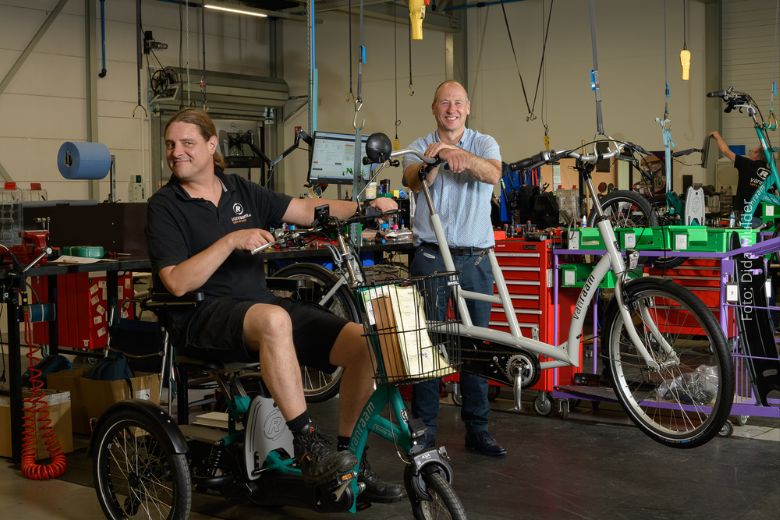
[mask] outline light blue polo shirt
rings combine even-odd
[[[431,197],[444,228],[447,241],[451,247],[464,247],[487,248],[494,246],[494,239],[491,218],[491,201],[494,185],[477,180],[468,173],[454,173],[448,169],[440,170],[429,190]],[[500,150],[494,138],[471,129],[466,128],[458,146],[468,152],[485,159],[501,161]],[[415,194],[414,236],[416,245],[422,242],[437,243],[432,227],[428,207],[423,193]],[[439,141],[437,130],[426,136],[416,139],[408,147],[423,153],[429,145]],[[413,156],[404,156],[403,168],[413,164],[419,164],[419,160]]]

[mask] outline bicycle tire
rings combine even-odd
[[[652,227],[657,225],[658,221],[658,216],[648,200],[638,193],[628,190],[614,190],[609,193],[600,199],[600,203],[605,213],[610,219],[614,227]],[[597,214],[594,210],[590,215],[589,222],[589,227],[595,227],[596,218]]]
[[[317,369],[301,366],[301,371],[306,401],[310,403],[317,403],[326,401],[338,394],[343,369],[339,366],[332,374]],[[324,296],[340,279],[331,271],[318,264],[306,263],[299,263],[287,266],[275,272],[274,276],[305,280],[318,284],[321,288]],[[323,306],[329,311],[350,321],[356,322],[360,321],[359,313],[349,290],[346,285],[336,291],[332,303]]]
[[[442,471],[432,469],[423,468],[420,477],[425,487],[424,491],[418,490],[416,485],[411,482],[412,476],[409,466],[405,474],[405,480],[408,496],[412,506],[413,517],[417,520],[433,520],[443,518],[450,518],[454,520],[466,520],[466,511],[456,493]],[[427,497],[421,495],[427,493]]]
[[[150,519],[185,520],[190,516],[192,492],[191,476],[187,465],[186,454],[176,454],[172,443],[159,426],[142,413],[132,409],[124,409],[116,412],[95,432],[96,450],[93,462],[93,480],[98,500],[106,518],[117,520],[137,517]]]
[[[648,367],[626,334],[623,320],[615,300],[611,302],[606,315],[605,340],[607,346],[613,387],[620,403],[633,422],[647,435],[661,444],[677,448],[691,448],[704,444],[718,433],[729,416],[734,396],[734,373],[725,338],[712,312],[691,292],[668,279],[644,278],[629,282],[624,287],[624,299],[628,306],[633,326],[637,327],[638,337],[647,339],[644,344],[655,361],[667,365],[656,371]],[[678,362],[662,351],[639,313],[643,304],[664,339],[674,349]]]
[[[627,190],[614,190],[601,199],[601,205],[614,227],[654,227],[659,225],[659,218],[655,209],[647,199],[638,193]],[[654,267],[665,269],[671,269],[680,265],[685,261],[687,257],[671,256],[654,257],[651,261]],[[595,226],[596,213],[592,211],[589,221],[591,227]],[[631,217],[621,217],[625,212],[626,207],[621,205],[630,204],[629,210]],[[643,264],[647,261],[640,257]]]

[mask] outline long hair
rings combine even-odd
[[[217,136],[217,132],[213,121],[207,113],[202,110],[194,108],[186,108],[173,115],[167,123],[164,130],[163,135],[165,135],[170,125],[176,122],[180,122],[192,124],[198,127],[203,138],[207,140],[213,136]],[[214,164],[221,169],[225,170],[225,162],[221,153],[216,149],[213,155]]]

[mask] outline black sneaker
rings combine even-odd
[[[340,474],[349,472],[358,463],[356,458],[350,451],[337,451],[331,447],[326,439],[319,432],[312,422],[295,434],[293,441],[296,460],[301,469],[304,481],[311,485],[316,485],[324,483],[334,478]]]
[[[358,474],[358,482],[365,484],[365,489],[359,496],[360,499],[364,499],[370,502],[381,503],[389,503],[401,501],[405,498],[404,487],[398,483],[391,483],[382,481],[378,475],[372,471],[366,456],[367,447],[362,458]]]

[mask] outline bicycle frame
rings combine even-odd
[[[503,275],[493,249],[489,250],[488,255],[498,295],[487,295],[457,288],[456,295],[457,306],[461,323],[457,325],[457,333],[462,337],[520,348],[553,359],[539,363],[542,369],[566,366],[579,366],[579,345],[584,325],[586,311],[596,293],[599,284],[610,270],[616,275],[615,296],[625,323],[631,323],[630,315],[623,301],[622,287],[626,271],[625,262],[617,247],[617,240],[611,222],[604,215],[589,173],[583,172],[584,179],[598,216],[597,226],[604,241],[606,252],[587,279],[576,303],[567,341],[557,346],[522,336]],[[504,311],[511,332],[498,331],[473,325],[466,303],[467,299],[500,304]],[[455,268],[440,218],[436,212],[426,182],[421,182],[422,188],[428,207],[433,228],[446,270],[455,272]],[[660,366],[653,360],[633,327],[628,327],[627,332],[637,350],[643,357],[648,366],[656,369]],[[655,338],[674,359],[673,350],[653,323],[648,312],[642,312]],[[406,150],[392,153],[395,157],[413,151]]]

